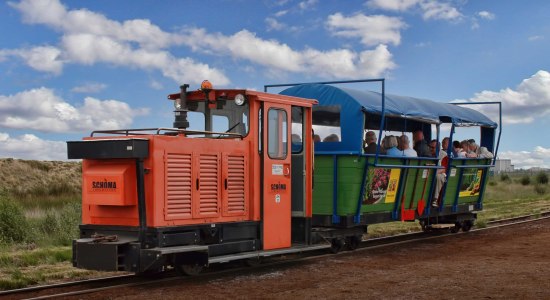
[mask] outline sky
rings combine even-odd
[[[180,84],[187,83],[195,90],[205,78],[219,88],[242,88],[262,90],[264,84],[376,78],[386,78],[386,93],[442,101],[501,101],[503,108],[502,135],[498,157],[511,159],[516,168],[550,167],[550,33],[550,0],[517,1],[447,0],[364,0],[360,1],[318,0],[251,0],[189,1],[117,0],[76,1],[70,0],[14,0],[0,2],[0,157],[47,160],[66,160],[66,141],[79,139],[98,129],[172,127],[173,104],[166,100],[166,95],[178,92]],[[497,120],[494,105],[477,108]],[[379,86],[366,84],[355,88],[378,90]]]

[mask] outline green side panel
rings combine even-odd
[[[488,168],[451,168],[447,182],[445,197],[445,206],[452,206],[457,196],[458,198],[458,204],[467,204],[476,203],[479,198],[479,192],[486,187],[478,185],[476,189],[476,182],[480,183],[481,178],[479,170],[483,170],[483,172],[487,172]],[[478,165],[489,164],[491,160],[483,159],[463,159],[459,160],[455,160],[451,163],[454,165]],[[462,180],[461,186],[458,186],[461,176]]]
[[[369,168],[366,181],[364,197],[362,204],[362,213],[383,212],[390,212],[395,208],[395,203],[399,198],[398,194],[401,174],[401,169],[397,168],[381,168],[369,166]],[[406,160],[395,158],[379,158],[378,164],[391,165],[403,165]],[[388,190],[393,190],[395,194],[394,196],[388,196]],[[370,157],[370,162],[374,163],[374,158]]]
[[[334,182],[333,177],[333,156],[316,155],[314,162],[314,178],[313,201],[312,206],[313,214],[326,215],[331,215],[333,210],[332,206],[333,190],[333,186]]]

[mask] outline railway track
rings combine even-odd
[[[174,272],[167,272],[154,278],[132,275],[123,275],[46,285],[4,291],[0,291],[0,298],[5,299],[47,299],[76,296],[109,290],[155,284],[178,280],[183,281],[212,278],[231,273],[249,273],[270,267],[287,264],[297,263],[308,260],[337,255],[344,255],[351,252],[341,252],[337,254],[327,254],[326,251],[319,250],[304,254],[297,255],[284,259],[270,259],[266,262],[254,267],[220,268],[215,268],[209,272],[192,277],[184,277],[176,276]],[[487,227],[473,229],[468,232],[452,233],[445,231],[405,233],[387,237],[374,238],[362,241],[355,251],[359,251],[399,245],[407,243],[424,241],[473,232],[478,232],[503,227],[538,221],[550,218],[550,212],[539,213],[517,217],[487,221]]]

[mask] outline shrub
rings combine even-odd
[[[541,184],[547,184],[549,180],[548,175],[544,172],[539,172],[536,176],[536,180],[535,178],[536,183]]]
[[[525,186],[530,184],[530,177],[527,175],[525,175],[520,179],[520,183]]]
[[[505,181],[509,182],[511,180],[508,174],[505,173],[501,173],[500,178],[501,181]]]
[[[15,202],[8,198],[7,193],[3,189],[0,193],[0,243],[4,243],[9,244],[26,241],[29,233],[29,225],[26,219],[22,208]]]
[[[488,182],[488,185],[491,186],[496,186],[497,184],[498,183],[492,180]]]
[[[64,246],[71,245],[72,240],[78,237],[79,230],[78,228],[81,218],[81,209],[80,203],[68,203],[60,210],[54,210],[52,209],[48,210],[43,218],[39,223],[40,228],[44,234],[50,237],[55,245],[62,245]]]
[[[47,172],[51,170],[52,167],[47,163],[41,161],[33,160],[21,160],[21,162],[26,164],[30,166],[31,168],[36,169]]]
[[[542,184],[536,184],[534,187],[535,192],[540,195],[544,195],[546,192],[546,186]]]

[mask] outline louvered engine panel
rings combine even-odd
[[[192,196],[191,192],[192,186],[192,159],[191,154],[172,154],[168,153],[166,159],[166,196],[165,219],[184,219],[192,217]]]
[[[227,170],[227,186],[225,190],[224,205],[224,214],[229,215],[241,215],[246,212],[245,191],[245,155],[228,155],[226,164]]]
[[[198,216],[214,216],[218,214],[219,186],[219,169],[218,154],[200,154],[199,161],[199,201],[197,209]]]

